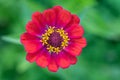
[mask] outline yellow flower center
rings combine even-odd
[[[57,53],[57,54],[63,49],[67,46],[68,46],[68,43],[70,39],[69,40],[68,34],[62,29],[64,28],[57,29],[54,27],[49,26],[49,27],[46,31],[45,29],[45,33],[41,35],[43,36],[42,37],[40,41],[42,42],[42,44],[46,46],[48,51],[51,53],[54,52],[52,53]]]

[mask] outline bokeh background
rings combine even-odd
[[[0,80],[120,80],[120,0],[0,0]],[[82,55],[78,57],[78,61],[77,64],[67,69],[60,69],[58,72],[54,73],[50,72],[46,69],[45,69],[38,67],[35,63],[29,64],[25,59],[26,54],[24,49],[22,45],[21,45],[19,41],[21,33],[25,32],[25,26],[27,22],[31,19],[31,14],[36,11],[41,11],[41,12],[46,9],[53,7],[55,5],[60,5],[71,12],[71,13],[76,14],[81,18],[81,23],[83,26],[85,30],[85,35],[84,35],[87,39],[87,47],[83,49]]]

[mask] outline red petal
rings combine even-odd
[[[54,6],[53,8],[58,16],[59,12],[63,9],[61,6]]]
[[[83,36],[84,32],[83,28],[81,28],[83,27],[77,24],[73,24],[72,27],[71,25],[69,29],[67,29],[68,34],[70,38],[81,38]]]
[[[69,24],[64,27],[67,28],[71,26],[73,24],[79,24],[80,20],[78,16],[74,14],[72,14],[72,18]]]
[[[57,20],[57,27],[64,27],[65,26],[70,22],[71,18],[71,13],[66,10],[61,10],[58,15]]]
[[[38,35],[39,36],[41,32],[40,28],[39,27],[35,25],[36,24],[31,21],[29,21],[26,26],[26,31],[29,33],[34,35]]]
[[[84,38],[80,38],[76,39],[72,39],[71,42],[76,43],[78,43],[79,46],[83,48],[87,45],[86,39]]]
[[[42,27],[44,26],[43,23],[44,22],[42,13],[38,12],[34,12],[32,15],[32,21],[37,25],[35,26]]]
[[[43,13],[43,16],[45,20],[46,25],[51,26],[55,26],[56,18],[56,14],[54,10],[52,9],[47,9],[49,10],[45,10]]]
[[[52,57],[51,55],[50,63],[48,65],[48,69],[53,72],[57,72],[58,69],[58,65],[56,64],[56,60],[53,55]]]
[[[66,55],[68,55],[70,59],[70,63],[72,64],[76,64],[77,60],[78,59],[74,56],[69,54]]]
[[[73,14],[72,17],[72,22],[70,23],[75,24],[79,24],[80,23],[80,19],[79,18],[77,15]]]
[[[69,58],[66,54],[62,53],[59,53],[57,57],[57,64],[62,68],[68,68],[70,66],[70,62]]]
[[[36,60],[37,65],[44,68],[48,65],[50,60],[50,56],[48,52],[44,50],[43,51],[39,53],[39,55]]]
[[[30,62],[31,63],[35,61],[38,54],[37,53],[33,54],[31,54],[27,53],[26,58],[26,60]]]
[[[76,56],[80,55],[80,54],[82,50],[81,46],[80,46],[76,43],[71,43],[73,44],[69,44],[65,49],[65,51],[66,51],[70,54],[74,56]]]
[[[35,36],[32,35],[28,33],[25,33],[21,35],[21,42],[24,46],[27,53],[33,53],[39,50],[42,46],[42,45],[39,40],[41,40]]]

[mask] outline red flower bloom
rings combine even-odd
[[[79,17],[62,8],[61,6],[56,6],[51,9],[46,10],[42,13],[38,12],[33,13],[32,18],[32,20],[27,23],[26,28],[26,32],[21,35],[21,42],[24,46],[25,49],[27,53],[26,59],[30,62],[36,62],[38,66],[43,67],[43,68],[48,67],[49,70],[53,72],[56,72],[59,68],[59,67],[63,68],[67,68],[71,65],[75,64],[77,61],[76,55],[77,56],[79,56],[82,50],[86,45],[86,40],[83,36],[84,31],[81,25],[79,25],[80,20]]]

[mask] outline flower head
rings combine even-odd
[[[75,57],[79,56],[82,50],[86,45],[86,40],[83,36],[84,31],[82,26],[79,24],[80,20],[79,17],[74,14],[72,14],[68,11],[64,9],[60,6],[56,6],[51,9],[46,10],[42,13],[38,12],[33,13],[32,18],[32,20],[27,23],[26,28],[26,32],[21,35],[21,42],[24,46],[25,49],[27,53],[26,59],[30,62],[36,62],[38,66],[43,67],[43,68],[48,67],[49,70],[53,72],[55,72],[60,68],[67,68],[71,65],[75,64],[77,62],[77,58]]]

